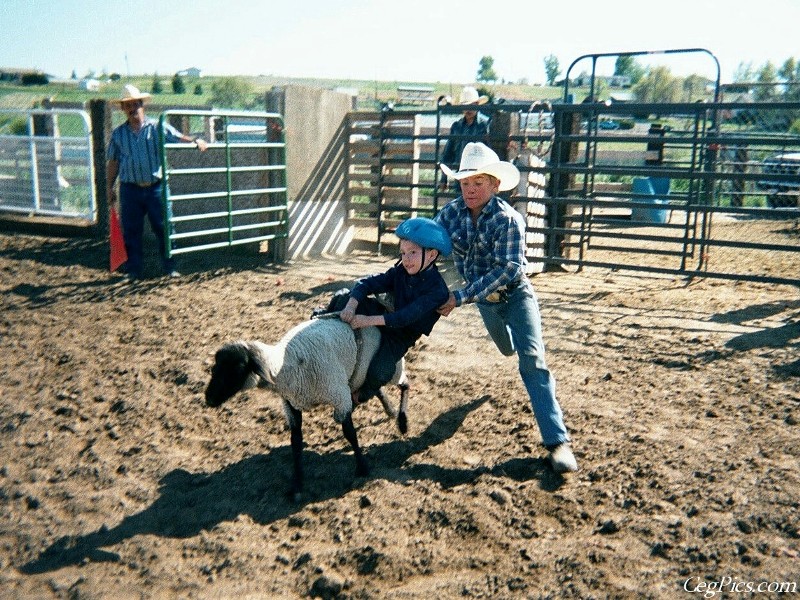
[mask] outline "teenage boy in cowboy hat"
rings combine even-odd
[[[553,469],[560,473],[577,470],[577,464],[569,444],[570,439],[563,421],[562,411],[555,397],[555,381],[546,364],[538,300],[525,271],[525,224],[522,216],[496,193],[516,188],[521,175],[515,165],[499,159],[495,152],[482,143],[470,143],[465,147],[457,173],[442,163],[443,172],[460,183],[461,195],[445,205],[436,216],[436,221],[446,229],[452,242],[454,262],[466,285],[451,293],[439,311],[445,317],[456,307],[469,303],[476,303],[488,332],[500,352],[507,356],[517,353],[519,358],[519,370],[530,400]]]
[[[353,393],[354,403],[364,402],[376,394],[393,376],[397,363],[423,334],[429,335],[440,316],[437,309],[448,299],[449,291],[435,263],[439,255],[449,256],[452,248],[450,239],[446,231],[432,219],[419,217],[406,220],[396,228],[395,233],[399,240],[400,260],[386,272],[368,277],[359,281],[350,294],[349,300],[340,314],[340,319],[350,324],[354,329],[370,326],[381,327],[381,340],[379,348],[371,362],[364,383],[359,391]],[[368,295],[391,293],[393,301],[393,311],[385,314],[375,315],[356,314],[357,307]]]
[[[164,219],[161,195],[162,176],[158,124],[156,120],[145,117],[144,104],[152,96],[129,84],[124,86],[123,94],[119,101],[120,107],[127,117],[126,122],[113,130],[107,150],[107,186],[110,204],[115,206],[117,199],[114,186],[118,176],[120,181],[119,189],[123,235],[128,258],[126,265],[126,276],[129,281],[140,280],[143,270],[143,256],[142,239],[145,215],[149,221],[158,241],[163,271],[166,275],[177,276],[172,259],[167,259],[164,238]],[[204,140],[187,136],[165,122],[165,141],[172,143],[181,142],[194,143],[202,153],[208,147]]]
[[[489,117],[479,112],[476,107],[485,104],[488,100],[488,96],[480,95],[474,87],[465,86],[460,93],[459,105],[470,105],[470,108],[463,110],[463,115],[451,125],[450,133],[443,152],[441,162],[454,169],[462,154],[464,149],[469,142],[475,142],[485,140],[489,133]],[[447,180],[446,175],[442,174],[440,185],[442,191],[447,190]]]

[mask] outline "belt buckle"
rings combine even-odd
[[[485,301],[492,303],[496,303],[508,300],[508,292],[505,287],[501,287],[493,292],[486,296]]]

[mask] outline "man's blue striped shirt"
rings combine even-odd
[[[161,158],[158,127],[158,122],[148,117],[140,130],[137,134],[132,130],[127,121],[113,130],[107,150],[107,159],[117,161],[119,165],[119,181],[126,183],[148,184],[162,178]],[[165,136],[168,143],[180,142],[182,135],[178,130],[169,124],[165,123]]]

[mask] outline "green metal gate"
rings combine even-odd
[[[164,181],[162,196],[164,202],[166,251],[168,256],[210,249],[288,238],[288,210],[284,129],[282,116],[278,113],[231,111],[168,110],[159,117]],[[208,150],[200,154],[194,145],[182,143],[165,143],[164,124],[168,122],[185,132],[196,132],[209,142]]]

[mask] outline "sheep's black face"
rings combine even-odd
[[[249,376],[252,372],[252,364],[248,350],[240,344],[232,344],[223,347],[215,354],[215,363],[212,369],[212,376],[205,393],[206,404],[213,407],[219,406],[240,391],[245,385]]]

